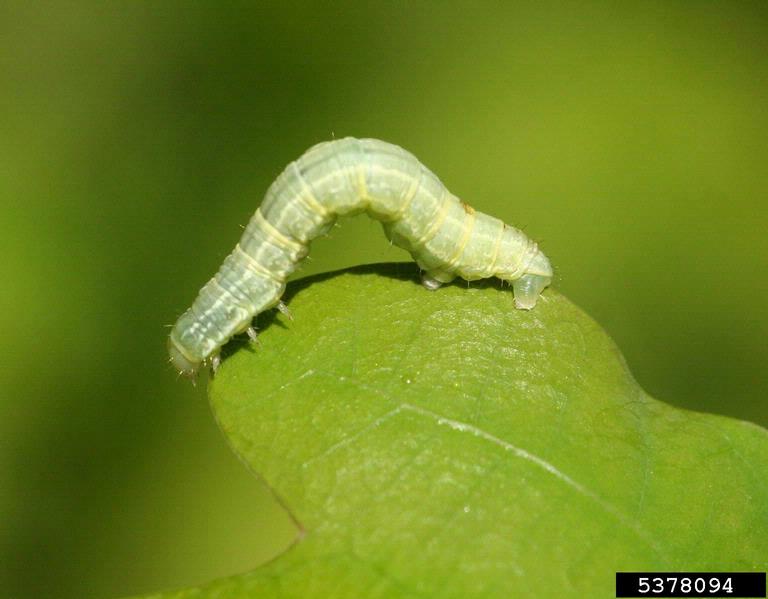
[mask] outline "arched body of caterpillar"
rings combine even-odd
[[[524,233],[494,217],[478,212],[451,194],[435,175],[408,152],[398,146],[378,140],[346,138],[317,144],[286,168],[271,185],[232,253],[226,258],[216,275],[203,287],[193,305],[175,322],[168,344],[171,362],[180,373],[194,378],[201,365],[218,366],[220,348],[235,334],[246,332],[255,340],[252,319],[259,313],[275,306],[288,313],[281,300],[287,278],[308,253],[310,241],[328,231],[339,216],[364,212],[381,222],[389,241],[409,251],[422,270],[424,287],[433,290],[459,276],[470,281],[494,276],[512,283],[516,308],[532,309],[541,291],[551,283],[553,273],[548,259]]]

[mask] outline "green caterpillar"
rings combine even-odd
[[[253,340],[257,337],[251,323],[255,315],[275,306],[286,312],[281,300],[287,278],[307,254],[311,240],[327,232],[339,216],[365,212],[382,223],[386,237],[409,252],[423,271],[422,282],[427,289],[434,290],[458,276],[470,281],[494,276],[512,283],[516,308],[533,309],[541,291],[551,283],[553,273],[549,260],[523,232],[493,217],[476,211],[451,194],[435,175],[408,152],[398,146],[374,139],[347,138],[317,144],[288,166],[272,184],[232,253],[228,256],[214,277],[203,287],[193,305],[176,321],[168,341],[170,360],[180,373],[193,378],[202,365],[218,366],[220,348],[234,335],[246,331]]]

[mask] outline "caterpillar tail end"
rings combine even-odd
[[[514,299],[516,308],[527,310],[534,308],[541,293],[551,282],[552,277],[533,274],[526,274],[513,282]]]
[[[183,376],[193,381],[196,381],[198,371],[201,365],[201,362],[196,362],[186,357],[174,342],[172,337],[168,337],[168,350],[171,364],[178,372],[180,376]]]

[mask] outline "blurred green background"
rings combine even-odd
[[[768,167],[768,10],[765,3],[392,3],[202,3],[4,2],[0,8],[0,246],[2,250],[0,394],[0,595],[10,597],[110,597],[193,584],[251,568],[291,542],[292,524],[230,452],[207,407],[204,386],[178,381],[166,363],[165,328],[185,308],[232,247],[268,185],[284,166],[315,142],[347,135],[376,137],[402,145],[433,170],[453,192],[480,209],[522,227],[541,243],[558,270],[556,286],[603,325],[619,344],[638,381],[655,397],[683,407],[730,415],[768,425],[766,362],[768,355]],[[367,262],[405,260],[408,255],[386,242],[377,223],[357,217],[315,245],[304,275]]]

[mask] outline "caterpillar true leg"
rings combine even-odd
[[[327,232],[340,216],[364,212],[382,222],[386,236],[393,243],[409,251],[423,271],[422,284],[431,291],[459,276],[469,281],[494,276],[513,285],[516,308],[533,309],[541,291],[551,283],[553,271],[547,258],[523,232],[476,210],[452,195],[434,174],[403,148],[377,140],[347,138],[318,144],[286,168],[272,184],[239,241],[214,278],[202,288],[192,307],[182,314],[171,331],[168,348],[172,363],[183,374],[193,378],[202,364],[218,367],[220,348],[234,335],[245,331],[254,343],[257,335],[250,322],[258,314],[274,306],[291,320],[291,313],[280,299],[285,291],[285,281],[307,255],[310,241]]]
[[[251,326],[246,329],[246,332],[252,344],[257,344],[259,343],[258,336],[256,329],[252,326]]]
[[[293,320],[293,316],[292,314],[285,303],[281,301],[279,301],[276,306],[278,310],[290,320]]]

